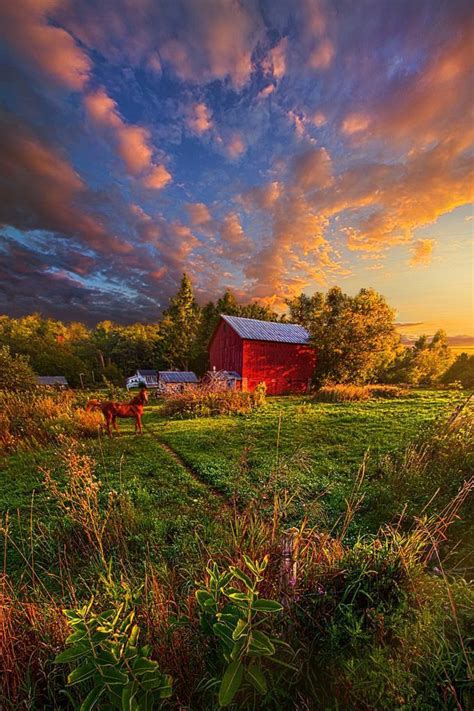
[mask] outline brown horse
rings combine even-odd
[[[111,437],[111,424],[117,433],[119,433],[118,427],[116,421],[117,418],[135,418],[135,434],[139,433],[143,434],[141,419],[143,414],[144,406],[148,401],[148,394],[146,388],[142,387],[138,395],[133,398],[129,403],[122,403],[110,401],[89,400],[86,406],[86,411],[100,410],[104,416],[105,420],[105,424],[109,437]]]

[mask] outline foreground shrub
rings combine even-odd
[[[91,709],[99,703],[101,708],[132,709],[139,711],[160,708],[162,700],[172,695],[172,678],[168,675],[161,673],[158,663],[150,658],[150,646],[137,646],[141,628],[134,623],[135,611],[130,608],[130,601],[127,597],[124,602],[109,610],[99,613],[92,612],[93,599],[81,609],[64,611],[72,631],[66,641],[67,648],[55,658],[57,664],[72,664],[74,668],[68,676],[68,687],[75,686],[80,699],[82,710]]]
[[[405,397],[409,394],[408,390],[402,387],[393,385],[363,385],[341,384],[335,384],[333,385],[325,385],[318,390],[315,395],[315,399],[319,401],[328,402],[365,401],[374,398],[396,398]]]
[[[203,588],[196,591],[202,628],[216,642],[218,661],[226,665],[219,683],[218,701],[221,707],[228,706],[238,693],[242,699],[250,689],[265,697],[270,687],[275,687],[275,670],[282,661],[287,669],[293,668],[288,662],[293,653],[290,647],[282,641],[281,636],[272,633],[273,623],[270,618],[283,611],[283,606],[277,601],[260,597],[258,588],[264,579],[264,574],[268,564],[268,556],[261,562],[251,560],[244,555],[246,571],[232,565],[226,572],[220,572],[216,564],[207,567],[207,577]]]
[[[166,416],[186,418],[231,414],[246,414],[259,407],[265,403],[265,389],[259,386],[252,393],[236,390],[215,390],[204,388],[189,388],[180,393],[174,393],[166,397],[163,411]]]

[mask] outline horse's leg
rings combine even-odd
[[[137,429],[138,429],[138,433],[141,434],[143,433],[141,421],[141,417],[138,413],[136,416],[135,427],[135,433],[137,433]]]
[[[117,434],[120,434],[116,420],[116,416],[115,415],[112,419],[112,423],[115,431]]]
[[[108,413],[105,416],[106,420],[106,424],[107,432],[110,439],[112,436],[110,425],[112,420],[112,416]]]

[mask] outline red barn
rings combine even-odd
[[[268,394],[301,393],[306,391],[316,363],[316,354],[314,348],[310,345],[308,332],[301,325],[264,321],[239,317],[222,315],[209,343],[210,367],[219,370],[235,371],[242,376],[242,388],[252,391],[260,382],[265,381]]]

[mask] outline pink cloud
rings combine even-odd
[[[166,185],[172,181],[172,177],[171,175],[164,165],[155,165],[151,170],[149,174],[143,177],[142,182],[145,188],[159,190],[163,189]]]
[[[232,135],[230,139],[227,143],[225,147],[226,153],[232,160],[236,159],[244,153],[246,149],[246,144],[242,134],[237,132]]]
[[[342,124],[342,129],[343,133],[350,135],[364,131],[370,126],[371,121],[370,117],[359,113],[352,113],[345,118]]]
[[[203,203],[188,203],[186,206],[189,216],[191,223],[194,227],[205,225],[211,222],[212,217],[207,206]]]
[[[186,122],[191,131],[197,135],[200,135],[208,131],[213,127],[212,114],[206,104],[202,102],[193,104],[189,109]]]
[[[90,213],[88,203],[92,201],[91,193],[78,174],[62,154],[47,145],[17,123],[3,121],[0,133],[0,174],[4,179],[0,181],[0,222],[28,231],[38,229],[59,233],[73,239],[78,239],[97,252],[129,254],[133,247],[106,230],[99,216]]]
[[[3,2],[0,13],[0,32],[9,46],[23,58],[27,60],[32,67],[38,70],[52,80],[71,90],[81,90],[88,80],[91,69],[91,62],[88,56],[76,43],[73,37],[63,28],[50,24],[49,20],[54,18],[55,13],[63,4],[62,0],[17,0]]]
[[[324,69],[328,68],[332,61],[335,54],[335,50],[331,41],[327,38],[322,40],[316,48],[312,50],[308,58],[308,66],[312,69]]]
[[[142,181],[144,186],[150,189],[163,189],[171,180],[171,173],[162,165],[155,165],[153,161],[153,153],[150,143],[150,132],[146,128],[126,123],[119,114],[116,102],[109,96],[104,88],[100,88],[87,94],[84,98],[84,104],[89,115],[96,125],[110,131],[114,137],[118,153],[122,159],[129,173],[134,176],[142,175]]]

